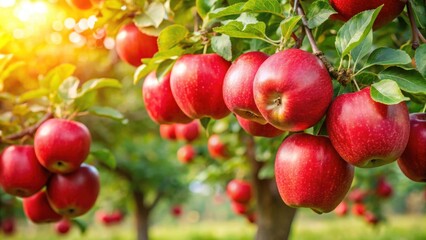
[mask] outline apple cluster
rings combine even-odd
[[[252,206],[252,188],[250,183],[244,180],[234,179],[228,183],[226,188],[226,192],[231,201],[231,205],[232,209],[236,214],[241,215],[246,217],[249,222],[254,223],[255,221],[255,213]]]
[[[34,139],[34,145],[12,145],[5,148],[2,152],[0,158],[0,185],[6,193],[23,198],[23,208],[28,219],[35,223],[45,223],[56,222],[64,218],[72,218],[83,215],[92,208],[96,201],[100,188],[99,174],[96,168],[83,163],[89,154],[91,139],[90,132],[84,124],[70,120],[53,118],[46,121],[37,129]]]

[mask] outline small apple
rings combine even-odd
[[[355,203],[354,205],[353,203],[352,209],[352,213],[357,216],[363,216],[366,211],[366,208],[364,204],[362,203]]]
[[[72,224],[71,223],[68,219],[64,218],[63,219],[56,223],[55,223],[54,227],[56,231],[59,235],[64,235],[68,233],[71,228]]]
[[[92,8],[92,4],[90,0],[66,0],[68,4],[72,7],[74,7],[81,10],[87,10],[91,8]]]
[[[364,200],[367,196],[368,194],[369,193],[361,189],[357,188],[354,188],[349,194],[348,199],[356,203],[360,203],[364,202]]]
[[[155,122],[159,124],[182,123],[188,123],[192,121],[192,119],[185,115],[179,107],[176,102],[172,94],[170,87],[170,74],[166,74],[162,79],[157,79],[156,73],[152,72],[145,78],[142,89],[143,98],[146,109],[151,119]]]
[[[365,221],[368,221],[366,222],[373,225],[377,225],[379,222],[379,218],[373,213],[369,211],[368,211],[364,213],[364,217]]]
[[[177,139],[176,134],[176,124],[161,124],[159,128],[160,135],[163,139],[173,141]]]
[[[83,215],[91,209],[95,203],[99,193],[100,187],[100,183],[98,171],[95,167],[86,164],[82,164],[80,168],[73,172],[68,174],[56,174],[52,176],[47,185],[47,193],[49,202],[54,210],[63,216],[72,218]]]
[[[246,219],[251,223],[253,224],[256,223],[256,214],[253,212],[251,212],[246,215]]]
[[[198,138],[200,134],[200,125],[198,120],[195,120],[191,122],[186,124],[176,124],[175,133],[176,131],[176,138],[187,142],[191,142]]]
[[[171,210],[171,214],[175,217],[180,217],[182,214],[182,207],[180,205],[176,205],[174,206],[173,206]]]
[[[118,211],[113,211],[109,216],[111,220],[112,223],[116,224],[120,223],[123,219],[123,214],[122,212],[117,210]]]
[[[263,117],[272,125],[284,131],[302,131],[316,124],[324,116],[333,96],[333,90],[331,78],[326,68],[319,58],[308,52],[298,49],[289,49],[276,53],[265,60],[258,70],[256,74],[253,87],[255,103]]]
[[[43,190],[30,197],[23,199],[23,207],[26,217],[34,223],[38,224],[56,222],[62,219],[62,216],[55,212],[49,204],[46,192]]]
[[[267,123],[259,111],[254,100],[253,91],[253,84],[255,76],[259,67],[268,57],[265,53],[259,52],[249,52],[243,54],[236,59],[227,72],[223,84],[223,93],[224,101],[229,110],[238,116],[261,124],[265,124]]]
[[[220,136],[216,134],[214,134],[210,136],[208,140],[208,151],[211,157],[221,159],[228,158],[229,155],[227,147],[222,141],[220,138]]]
[[[393,189],[389,182],[388,183],[384,177],[380,177],[377,183],[376,190],[377,197],[378,196],[382,198],[388,198],[392,196],[393,194]]]
[[[9,236],[15,233],[16,229],[16,224],[14,219],[12,218],[6,218],[1,221],[1,228],[4,234],[5,235]]]
[[[193,160],[196,155],[196,151],[192,145],[188,144],[187,144],[178,149],[177,153],[177,157],[179,161],[185,164],[192,162]]]
[[[368,0],[329,0],[331,6],[339,13],[332,17],[343,21],[347,21],[355,15],[363,11],[374,9],[382,5],[384,5],[377,17],[374,23],[373,27],[376,29],[387,24],[400,15],[403,10],[405,6],[404,1],[396,0],[378,0],[374,1]]]
[[[249,202],[252,196],[252,188],[250,183],[246,181],[242,180],[234,179],[229,182],[226,189],[227,194],[233,202],[243,203],[244,204]]]
[[[230,63],[217,54],[189,54],[181,57],[177,60],[172,69],[170,81],[172,93],[178,105],[187,116],[194,119],[209,117],[216,119],[222,119],[230,113],[223,100],[223,81],[229,67]]]
[[[331,141],[334,147],[343,159],[354,166],[365,168],[378,167],[392,162],[398,159],[402,154],[407,145],[410,132],[410,127],[408,110],[406,104],[403,102],[393,105],[387,105],[374,101],[370,95],[370,88],[368,87],[360,91],[353,93],[349,93],[338,96],[331,105],[328,111],[326,121],[327,129]]]
[[[277,153],[275,163],[275,174],[277,186],[282,199],[289,207],[305,207],[310,208],[317,213],[327,213],[335,209],[344,198],[350,188],[352,182],[354,177],[354,168],[342,159],[333,147],[328,137],[322,136],[315,136],[303,133],[292,135],[283,141]]]
[[[125,25],[120,29],[116,37],[116,49],[117,53],[122,60],[136,67],[142,64],[141,59],[146,58],[152,58],[157,51],[158,53],[157,36],[151,36],[141,32],[136,25],[132,22]]]
[[[233,201],[231,203],[231,207],[234,212],[235,213],[239,215],[243,215],[247,213],[248,209],[246,203],[242,203]]]
[[[50,174],[38,161],[33,146],[25,145],[12,145],[4,149],[0,156],[0,184],[5,192],[18,197],[28,197],[38,192],[46,183]]]
[[[285,132],[279,129],[278,129],[271,125],[267,123],[265,124],[261,124],[257,122],[246,119],[243,118],[237,115],[236,116],[237,120],[239,124],[247,133],[252,135],[255,136],[271,138],[276,137],[283,134]]]
[[[40,163],[51,172],[56,173],[69,173],[77,170],[87,157],[90,151],[91,139],[90,132],[84,124],[70,120],[62,119],[49,119],[40,126],[36,132],[34,139],[34,146],[35,152]]]
[[[426,182],[426,121],[426,113],[415,113],[410,115],[410,134],[407,146],[402,155],[398,160],[399,167],[404,174],[410,179],[417,182]]]
[[[347,215],[348,211],[348,204],[346,202],[342,201],[334,210],[334,211],[338,216],[342,217],[346,215]]]

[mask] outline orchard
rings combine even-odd
[[[422,0],[290,0],[65,0],[0,0],[0,239],[60,239],[67,235],[73,239],[246,239],[269,240],[296,239],[425,239],[426,184],[426,2]]]

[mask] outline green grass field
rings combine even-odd
[[[353,217],[342,218],[315,216],[310,215],[307,217],[302,215],[297,217],[294,223],[293,231],[291,235],[291,239],[313,240],[322,239],[332,240],[336,239],[349,240],[355,239],[370,240],[422,240],[426,239],[426,216],[395,216],[389,219],[388,223],[373,227],[369,226],[360,219]],[[253,239],[255,231],[255,227],[242,220],[227,222],[205,222],[193,224],[176,222],[175,224],[153,226],[151,233],[151,240],[244,240]],[[74,228],[69,235],[61,237],[55,234],[51,225],[40,226],[28,225],[24,223],[19,226],[18,233],[11,238],[7,238],[0,235],[0,239],[25,240],[75,239],[94,240],[119,240],[136,239],[130,221],[118,226],[108,228],[103,226],[97,225],[91,226],[85,235],[82,235]]]

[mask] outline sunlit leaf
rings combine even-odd
[[[417,70],[421,73],[424,78],[426,78],[426,44],[422,44],[421,46],[416,49],[415,57],[415,61]]]
[[[308,27],[312,29],[317,27],[319,26],[327,20],[333,14],[337,12],[330,6],[329,1],[323,0],[318,0],[320,1],[316,1],[309,5],[308,12],[307,10]]]
[[[124,120],[124,116],[118,110],[108,107],[104,107],[94,106],[90,108],[89,109],[89,113],[94,114],[94,115],[108,118],[116,120]]]
[[[216,36],[212,37],[211,42],[213,51],[220,55],[221,56],[225,59],[229,61],[233,60],[232,59],[232,44],[229,36],[224,34],[220,35],[222,36]]]
[[[401,102],[410,100],[410,99],[404,96],[401,91],[398,85],[395,81],[389,80],[382,80],[382,81],[375,83],[371,85],[370,94],[373,100],[384,104],[389,105],[397,104]]]
[[[111,169],[115,169],[116,167],[116,159],[113,153],[107,149],[106,148],[102,148],[100,149],[96,149],[92,150],[91,148],[90,154],[97,160],[101,162]]]

